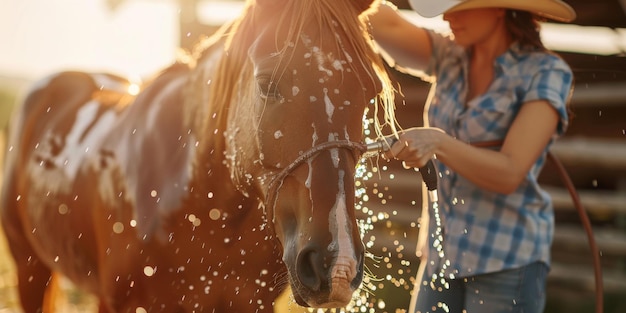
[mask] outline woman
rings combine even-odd
[[[542,312],[545,304],[545,289],[547,272],[549,268],[554,216],[550,198],[538,185],[537,178],[546,158],[547,151],[556,137],[564,133],[568,124],[567,104],[571,91],[573,76],[569,67],[562,59],[546,50],[540,40],[538,18],[547,18],[563,21],[572,21],[576,15],[571,7],[558,0],[410,0],[412,7],[423,16],[431,17],[442,13],[452,32],[449,38],[416,26],[405,20],[385,1],[369,16],[374,39],[398,68],[420,72],[435,83],[427,104],[425,127],[408,129],[400,133],[397,141],[386,155],[403,161],[406,167],[421,167],[434,157],[439,175],[438,188],[438,210],[434,205],[424,212],[430,212],[428,232],[422,231],[418,242],[426,246],[422,259],[409,312]]]

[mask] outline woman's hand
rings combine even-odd
[[[399,140],[393,144],[390,150],[384,155],[388,158],[394,158],[403,161],[404,168],[419,168],[424,166],[437,152],[440,144],[447,135],[441,129],[428,127],[417,127],[404,130],[400,133]]]

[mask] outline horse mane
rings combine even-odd
[[[382,128],[389,125],[395,133],[397,124],[395,117],[395,89],[382,59],[376,52],[362,15],[363,5],[359,6],[355,1],[319,0],[285,0],[275,4],[266,4],[274,6],[277,15],[270,17],[279,19],[278,29],[288,29],[287,38],[276,38],[276,47],[282,47],[286,41],[298,44],[297,38],[302,34],[307,22],[313,20],[319,25],[321,34],[323,29],[341,28],[345,33],[348,42],[336,40],[337,51],[342,51],[344,47],[351,47],[356,54],[350,64],[371,64],[374,72],[370,79],[379,81],[382,88],[374,102],[374,115],[376,135],[382,136]],[[212,118],[217,115],[225,119],[228,114],[223,114],[228,107],[241,77],[251,77],[253,73],[244,73],[244,71],[252,71],[251,67],[246,69],[248,56],[246,47],[255,39],[250,36],[255,35],[256,22],[263,19],[255,10],[258,0],[248,0],[241,15],[230,23],[223,26],[214,34],[197,47],[195,54],[197,64],[201,65],[204,58],[216,47],[223,47],[224,53],[211,83],[208,101],[209,105],[208,111],[192,115],[197,117]],[[292,56],[286,52],[286,45],[280,53],[280,63],[289,61]],[[202,79],[194,84],[199,88],[206,88],[206,83]],[[280,79],[281,73],[276,72],[274,79]],[[202,120],[201,125],[212,124]],[[214,124],[209,127],[222,127]],[[382,112],[382,121],[378,116]],[[202,69],[197,75],[202,76]],[[213,130],[200,129],[205,132]],[[207,110],[207,108],[197,108],[201,110]]]
[[[382,58],[377,52],[367,27],[367,19],[365,13],[369,7],[368,1],[346,0],[341,1],[333,0],[294,0],[290,1],[282,1],[279,5],[283,7],[279,16],[281,28],[291,30],[286,41],[296,43],[304,28],[306,22],[312,19],[317,19],[316,24],[320,26],[320,35],[324,27],[328,29],[341,28],[346,34],[347,42],[335,41],[337,51],[342,51],[342,46],[351,47],[356,53],[355,58],[350,64],[371,64],[375,75],[369,79],[374,80],[378,79],[382,87],[381,91],[374,100],[373,111],[375,134],[379,137],[383,136],[382,131],[384,126],[389,126],[392,132],[396,134],[397,124],[395,116],[395,89]],[[292,57],[283,53],[282,57],[286,59]],[[286,21],[291,21],[291,24],[286,24]],[[382,121],[380,114],[382,112]]]

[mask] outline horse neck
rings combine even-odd
[[[253,75],[248,58],[248,47],[256,37],[252,25],[253,15],[246,9],[247,13],[231,24],[224,26],[219,30],[208,40],[209,44],[202,47],[202,52],[193,74],[197,92],[201,102],[197,105],[196,116],[201,116],[201,121],[196,117],[196,125],[202,137],[200,141],[199,158],[210,158],[213,167],[218,167],[225,171],[224,177],[230,177],[230,183],[247,196],[258,197],[263,193],[255,187],[251,188],[249,176],[257,177],[263,169],[254,162],[259,154],[255,143],[256,133],[250,128],[254,122],[249,100],[240,98],[250,86],[245,79],[252,79]],[[240,131],[248,134],[248,140],[243,144],[238,140],[236,145],[232,137]],[[241,163],[247,172],[243,173]],[[251,162],[247,157],[254,158]]]
[[[238,190],[237,183],[234,183],[225,154],[227,146],[225,135],[228,124],[228,114],[232,101],[237,75],[230,74],[228,70],[223,69],[228,66],[229,59],[225,52],[225,32],[229,31],[230,25],[225,27],[199,46],[201,51],[198,57],[198,62],[191,73],[186,92],[186,117],[196,138],[197,146],[193,164],[192,187],[198,189],[203,192],[216,194],[215,190],[219,189],[220,193],[219,197],[223,199],[240,199],[246,195]]]

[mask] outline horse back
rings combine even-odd
[[[185,185],[186,172],[181,161],[189,159],[190,149],[180,148],[185,127],[182,121],[182,86],[187,71],[179,67],[162,72],[137,97],[129,92],[130,81],[114,75],[73,72],[59,73],[39,82],[27,96],[13,122],[6,160],[2,199],[2,216],[4,229],[13,247],[25,244],[51,269],[61,272],[91,292],[97,293],[101,262],[108,252],[106,247],[111,245],[110,236],[116,229],[115,220],[124,217],[143,218],[144,232],[155,222],[159,205],[176,206],[182,187],[173,191],[166,182],[168,175],[175,176],[177,186]],[[165,156],[155,151],[172,151]],[[158,167],[162,172],[153,170]]]
[[[113,75],[97,75],[78,72],[62,72],[37,82],[27,95],[12,121],[5,163],[1,206],[3,227],[17,262],[33,253],[53,267],[58,257],[73,257],[78,255],[72,252],[96,243],[89,229],[87,210],[75,210],[68,215],[72,202],[78,202],[80,194],[73,194],[73,187],[70,181],[76,177],[85,154],[77,151],[79,142],[86,142],[82,136],[91,124],[88,117],[79,113],[90,104],[93,108],[91,122],[96,120],[98,115],[121,103],[124,93],[119,89],[128,82]],[[97,259],[93,249],[86,248],[76,260],[81,272],[96,273],[93,260]],[[57,244],[53,242],[61,236],[65,251],[56,254]],[[78,220],[82,221],[77,228],[67,227]]]

